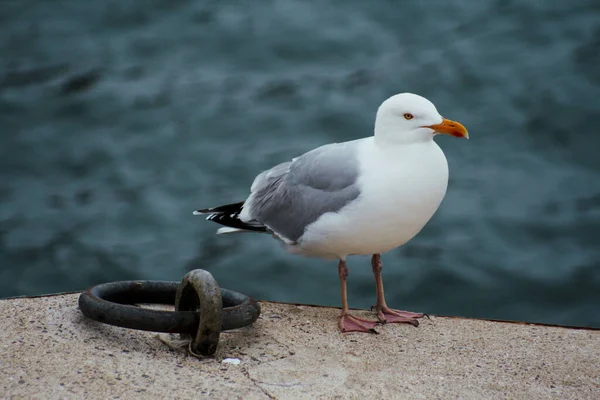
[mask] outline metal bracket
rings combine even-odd
[[[176,311],[195,311],[199,309],[200,313],[200,320],[196,334],[190,345],[190,350],[194,353],[199,353],[205,355],[211,355],[215,353],[219,339],[221,328],[221,322],[222,318],[221,313],[223,307],[221,297],[221,292],[217,283],[211,274],[204,270],[194,270],[185,275],[176,293],[175,308]]]

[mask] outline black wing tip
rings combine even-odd
[[[204,209],[200,209],[193,212],[193,215],[209,214],[206,219],[224,226],[249,231],[264,232],[268,232],[267,228],[259,224],[251,224],[243,222],[239,219],[239,215],[241,212],[245,201],[229,204],[216,207]]]
[[[242,230],[261,232],[267,232],[267,228],[263,226],[249,224],[244,222],[239,219],[237,214],[213,213],[206,218],[211,221],[228,227],[235,228]]]
[[[233,203],[219,206],[210,208],[200,209],[193,211],[193,215],[197,215],[217,213],[227,213],[231,214],[240,212],[244,204],[244,201],[240,201],[242,202]]]

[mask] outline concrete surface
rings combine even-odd
[[[157,334],[113,327],[86,319],[77,308],[77,293],[47,297],[0,300],[0,398],[75,399],[142,398],[146,399],[237,398],[249,399],[326,398],[489,399],[495,398],[536,399],[600,399],[600,331],[586,330],[439,317],[424,320],[419,328],[406,325],[387,325],[379,328],[380,335],[342,334],[337,331],[338,309],[261,302],[263,313],[253,326],[222,334],[216,358],[198,359],[168,347],[157,338]],[[222,362],[227,357],[240,359],[239,365]],[[364,310],[356,314],[373,316]]]

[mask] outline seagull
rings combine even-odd
[[[392,309],[388,307],[384,295],[381,254],[401,246],[417,235],[438,209],[446,193],[449,175],[448,164],[443,152],[433,139],[438,134],[445,134],[460,138],[468,138],[468,132],[462,124],[442,117],[430,101],[416,94],[400,93],[385,100],[377,110],[374,128],[374,135],[356,140],[324,145],[265,171],[256,176],[245,201],[194,211],[195,215],[208,214],[207,220],[223,225],[216,233],[259,232],[268,233],[280,241],[289,253],[338,261],[338,272],[341,288],[342,309],[338,324],[342,332],[375,332],[374,326],[385,323],[406,323],[416,326],[424,314]],[[348,273],[346,262],[349,255],[372,255],[371,264],[376,286],[376,321],[356,317],[349,312],[346,284]]]

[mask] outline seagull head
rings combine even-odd
[[[468,132],[462,124],[442,117],[431,102],[423,97],[410,93],[401,93],[393,96],[384,101],[378,109],[375,124],[375,138],[377,142],[386,144],[401,143],[406,144],[431,140],[437,134],[446,134],[460,138],[468,138]]]

